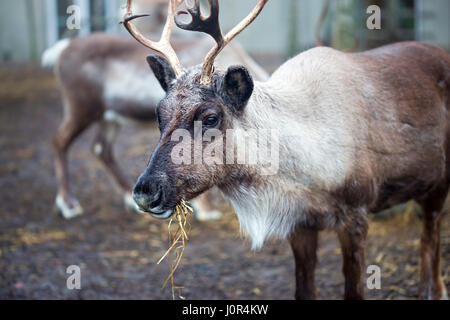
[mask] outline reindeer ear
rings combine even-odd
[[[225,75],[218,81],[217,88],[219,94],[224,101],[226,103],[231,105],[239,111],[244,109],[252,93],[254,88],[254,84],[252,79],[249,73],[245,67],[241,66],[233,66],[229,67]]]
[[[164,58],[157,55],[151,55],[147,57],[147,61],[154,74],[160,83],[163,89],[167,92],[169,88],[170,84],[176,77],[172,67],[168,61]]]

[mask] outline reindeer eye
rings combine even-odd
[[[203,124],[204,126],[209,127],[215,127],[217,125],[218,121],[218,117],[214,116],[209,116],[205,118],[204,117]]]

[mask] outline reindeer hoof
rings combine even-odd
[[[55,203],[58,209],[61,213],[65,219],[72,219],[83,214],[83,209],[77,200],[71,200],[71,207],[68,205],[61,195],[58,195],[56,198]]]
[[[449,300],[449,298],[447,290],[444,290],[443,294],[442,292],[441,300]]]
[[[191,201],[191,203],[194,209],[194,218],[199,221],[212,221],[221,219],[223,215],[220,211],[216,210],[211,210],[209,205],[205,206],[205,199],[197,198]]]
[[[215,210],[209,211],[204,211],[196,210],[194,216],[197,220],[202,221],[213,221],[221,219],[223,216],[223,214],[219,211]]]
[[[130,193],[126,193],[123,197],[124,204],[127,211],[131,213],[135,213],[143,215],[147,215],[148,214],[141,210],[140,211],[139,207],[134,200],[131,194]]]

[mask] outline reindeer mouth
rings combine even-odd
[[[155,218],[162,219],[166,219],[172,216],[174,212],[174,206],[170,208],[168,208],[162,204],[158,204],[157,206],[151,207],[152,202],[148,200],[147,196],[146,196],[142,194],[137,194],[133,192],[133,199],[141,211],[142,211],[151,215]]]
[[[155,218],[160,219],[166,219],[172,216],[174,212],[174,208],[167,209],[165,208],[161,205],[158,206],[153,208],[146,208],[144,211],[148,213]]]
[[[174,208],[170,209],[157,213],[151,209],[151,210],[147,212],[150,213],[154,218],[161,219],[166,219],[172,216],[174,212]]]

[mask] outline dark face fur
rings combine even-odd
[[[224,73],[214,72],[211,83],[206,86],[200,85],[201,67],[196,67],[188,70],[178,80],[166,59],[153,55],[146,58],[155,75],[166,92],[166,96],[160,103],[157,110],[157,114],[161,135],[158,145],[154,151],[145,172],[140,176],[133,190],[133,197],[142,210],[150,213],[157,217],[166,218],[172,215],[174,207],[181,199],[189,200],[227,179],[234,165],[207,163],[202,158],[199,162],[194,159],[194,140],[200,138],[203,150],[213,149],[214,145],[226,145],[225,130],[232,129],[232,117],[240,117],[253,91],[253,82],[247,70],[243,67],[231,67]],[[173,160],[174,148],[182,142],[187,143],[179,138],[172,140],[179,129],[183,129],[185,134],[189,135],[188,143],[191,150],[190,163],[177,164]],[[213,139],[209,142],[203,142],[199,134],[203,135],[208,132],[221,133],[221,139]],[[225,147],[221,147],[223,163],[225,163],[226,156]]]

